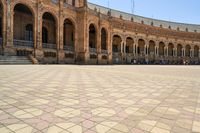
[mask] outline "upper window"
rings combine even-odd
[[[29,25],[26,25],[25,40],[32,41],[33,41],[33,25],[31,24],[27,24]]]
[[[75,0],[72,0],[72,5],[75,6]]]

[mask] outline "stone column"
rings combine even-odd
[[[57,41],[58,45],[57,43],[58,48],[57,46],[58,54],[58,63],[64,63],[65,61],[65,53],[63,47],[64,47],[63,40],[64,39],[63,36],[64,38],[63,34],[64,36],[63,30],[64,32],[63,28],[64,30],[64,23],[63,8],[63,1],[61,1],[63,0],[59,1],[59,10],[60,8],[58,19],[58,27],[57,25],[58,29],[57,27],[58,33],[57,35],[58,39]],[[77,55],[74,55],[74,61],[76,57],[75,56]]]
[[[135,51],[137,57],[138,55],[138,44],[135,45]]]
[[[12,2],[11,0],[7,0],[7,9],[6,20],[5,20],[7,25],[6,26],[6,41],[5,39],[6,43],[6,47],[4,49],[4,54],[9,55],[16,55],[16,52],[13,45],[13,24],[14,12],[11,8],[11,4]]]
[[[2,32],[3,36],[2,34],[3,42],[3,47],[5,48],[7,44],[6,45],[7,41],[6,38],[7,40],[7,34],[6,36],[7,30],[7,26],[6,28],[7,24],[6,26],[7,21],[6,17],[7,19],[7,14],[5,13],[7,13],[5,9],[7,8],[4,6],[3,9],[4,10],[2,16],[3,14],[2,19],[3,17],[2,23],[2,27],[3,31],[2,29],[3,34]],[[2,6],[3,6],[3,5],[2,4]]]
[[[177,57],[177,48],[173,48],[173,57]]]
[[[113,41],[112,34],[111,32],[109,33],[108,33],[107,46],[108,44],[107,48],[108,46],[108,63],[111,64],[113,63],[113,52],[112,47],[113,43],[112,45]],[[108,32],[111,31],[109,28]]]
[[[144,53],[146,57],[147,54],[147,45],[145,44],[144,49]]]
[[[124,52],[126,55],[126,42],[124,42]]]
[[[42,49],[42,31],[43,21],[42,14],[40,13],[42,8],[42,4],[43,4],[41,0],[38,4],[37,11],[38,16],[37,19],[37,49]]]
[[[33,27],[33,36],[34,50],[34,57],[36,57],[36,52],[35,52],[37,48],[37,25],[38,25],[37,20],[37,16],[38,16],[36,11],[34,18]]]
[[[13,45],[13,27],[12,26],[13,22],[11,21],[13,21],[14,13],[15,12],[11,11],[11,0],[7,0],[7,28],[6,26],[7,32],[7,38],[6,43],[7,41],[7,46],[12,47]]]
[[[59,50],[63,50],[64,49],[64,41],[63,40],[64,40],[64,33],[63,32],[64,32],[64,19],[63,20],[64,16],[63,16],[63,10],[60,11],[60,17],[59,17],[59,21],[61,22],[59,23],[59,40],[61,40],[59,41]],[[75,35],[74,36],[75,36]],[[75,38],[75,37],[74,37]],[[75,47],[74,48],[75,48]]]
[[[182,48],[182,57],[185,57],[185,48]]]
[[[148,41],[145,41],[145,60],[147,64],[149,63],[149,59],[148,54],[149,56],[149,49],[148,51],[149,47],[148,49],[149,46]]]
[[[134,38],[134,56],[137,56],[138,54],[138,39],[136,38]]]
[[[83,11],[85,12],[79,12],[76,17],[80,19],[76,22],[76,31],[78,35],[77,36],[76,51],[77,49],[76,55],[77,63],[80,64],[88,64],[89,62],[90,57],[89,50],[89,45],[88,41],[89,37],[88,28],[89,28],[87,22],[87,18],[88,18],[87,14],[88,10],[85,8],[83,8]]]
[[[169,48],[167,46],[166,50],[167,54],[166,55],[168,58],[169,54]]]
[[[149,57],[150,52],[149,54],[149,45],[147,45],[147,54]]]
[[[96,48],[97,52],[97,64],[99,64],[101,60],[101,36],[100,23],[99,26],[97,30],[97,38],[96,36],[97,40],[97,50]]]
[[[121,51],[119,52],[123,53],[123,42],[124,44],[123,40],[120,45],[121,47]]]
[[[38,59],[42,59],[44,56],[44,52],[42,48],[42,22],[43,22],[42,18],[42,14],[40,13],[41,11],[42,5],[42,1],[40,1],[42,0],[38,1],[36,15],[35,22],[35,26],[36,34],[35,32],[36,40],[36,45],[35,43],[36,47],[35,52],[35,57]]]
[[[190,57],[193,58],[194,58],[194,48],[191,48],[190,51]]]
[[[148,56],[149,54],[149,49],[148,51],[149,47],[149,41],[147,40],[145,40],[145,55]]]
[[[165,43],[164,52],[165,57],[168,57],[168,49],[169,43]]]
[[[155,50],[155,51],[156,54],[155,54],[158,58],[159,54],[159,43],[160,42],[156,41]]]

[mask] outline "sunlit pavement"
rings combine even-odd
[[[63,66],[48,66],[0,66],[0,133],[64,133],[144,133],[148,132],[157,133],[183,133],[200,132],[200,66]]]

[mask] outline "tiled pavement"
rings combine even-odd
[[[0,66],[0,133],[83,133],[148,133],[183,133],[200,132],[200,66],[58,66]]]

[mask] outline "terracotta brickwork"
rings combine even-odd
[[[30,53],[42,63],[54,63],[87,64],[128,64],[132,63],[149,64],[184,64],[182,63],[198,64],[200,60],[200,26],[198,25],[178,24],[170,22],[156,20],[135,16],[128,15],[117,11],[114,12],[108,9],[95,5],[89,3],[85,0],[12,0],[0,0],[1,8],[0,14],[1,22],[1,28],[0,41],[1,49],[0,54],[26,56]]]

